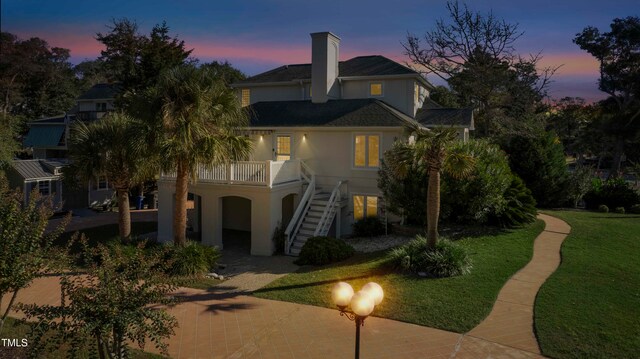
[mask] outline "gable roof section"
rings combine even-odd
[[[420,75],[411,69],[383,56],[377,55],[355,57],[349,60],[339,62],[339,77],[375,76],[396,75]],[[235,84],[250,84],[280,82],[287,82],[299,80],[311,80],[311,64],[295,64],[293,65],[285,65],[274,69],[248,78]]]
[[[443,108],[425,108],[423,107],[416,112],[416,121],[426,127],[446,126],[461,127],[465,127],[474,130],[473,109],[469,108],[465,109]]]
[[[325,126],[332,127],[400,127],[407,123],[416,124],[414,120],[399,111],[377,99],[344,99],[342,100],[330,100],[325,103],[313,103],[309,100],[305,101],[285,101],[259,102],[249,106],[251,127],[321,127]]]
[[[38,159],[33,160],[16,160],[12,162],[12,166],[17,173],[25,180],[34,180],[46,178],[56,178],[60,176],[53,173],[53,168],[62,166],[61,164],[55,161],[50,163],[44,160]]]
[[[29,131],[24,141],[24,145],[27,147],[43,148],[48,147],[59,147],[65,131],[65,123],[58,123],[56,124],[44,124],[30,127]]]
[[[109,84],[105,83],[101,83],[93,86],[88,90],[78,97],[78,100],[86,100],[109,99],[113,99],[121,90],[120,84],[114,83]]]

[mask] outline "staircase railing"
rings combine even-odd
[[[303,179],[308,182],[307,188],[285,231],[285,254],[290,254],[292,244],[303,222],[305,213],[307,213],[315,195],[315,174],[301,159],[300,161],[301,170],[300,174]]]
[[[338,182],[334,188],[328,201],[318,224],[314,233],[314,236],[326,236],[329,231],[334,218],[335,218],[336,212],[342,198],[341,187],[348,180],[344,180]]]

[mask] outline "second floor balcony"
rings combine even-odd
[[[263,186],[272,187],[276,185],[299,181],[308,177],[303,168],[306,165],[300,160],[276,161],[267,160],[269,161],[240,161],[227,164],[210,167],[200,166],[197,172],[197,182],[201,183],[243,185]],[[160,176],[162,180],[175,180],[175,172],[171,173],[164,173]]]

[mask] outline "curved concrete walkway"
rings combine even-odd
[[[483,322],[466,335],[483,339],[510,347],[524,350],[532,353],[541,354],[534,332],[533,319],[533,308],[536,296],[541,286],[545,281],[557,268],[561,261],[560,252],[561,244],[570,232],[571,228],[567,223],[557,218],[539,213],[538,217],[545,222],[545,230],[535,239],[533,256],[530,262],[510,279],[501,290],[490,314]]]
[[[207,291],[185,288],[181,288],[177,294],[183,299],[182,303],[170,309],[170,313],[176,316],[179,326],[168,341],[170,357],[178,358],[353,358],[354,324],[339,315],[336,310],[292,303],[267,300],[250,296],[250,292],[219,285]],[[541,358],[533,331],[533,304],[538,288],[558,265],[560,244],[570,229],[567,224],[553,217],[539,215],[546,223],[546,229],[536,238],[531,262],[511,278],[502,289],[491,313],[479,326],[465,335],[381,318],[368,318],[362,331],[361,354],[363,358],[442,358]],[[38,278],[30,287],[20,292],[18,302],[59,305],[60,300],[59,277]]]

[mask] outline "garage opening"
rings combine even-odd
[[[251,253],[251,200],[242,197],[234,196],[222,197],[222,237],[223,247],[226,252],[228,250],[246,253]]]

